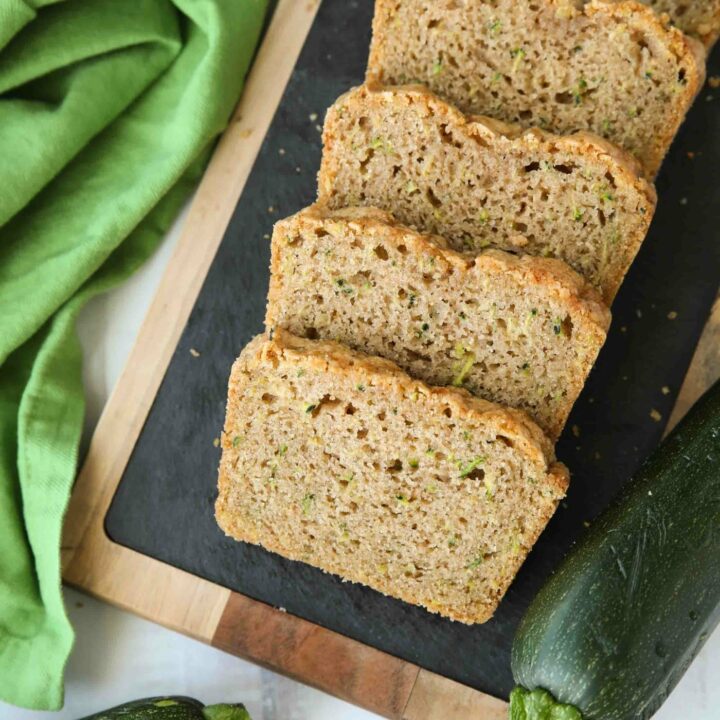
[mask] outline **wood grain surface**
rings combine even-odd
[[[309,622],[232,592],[212,642],[217,647],[246,658],[387,717],[400,718],[409,699],[419,671],[418,667]]]
[[[66,521],[62,553],[65,580],[95,596],[154,621],[276,670],[389,718],[405,720],[497,720],[507,715],[505,703],[333,632],[250,599],[111,542],[104,531],[104,518],[183,328],[243,188],[317,10],[317,0],[280,0],[234,117],[222,139],[196,195],[182,235],[123,372],[99,422],[74,491]],[[718,302],[701,341],[672,418],[673,424],[720,374],[720,306]]]
[[[711,314],[697,348],[689,371],[681,389],[668,425],[667,433],[673,428],[707,389],[720,378],[720,295],[714,304]]]

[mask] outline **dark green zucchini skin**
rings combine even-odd
[[[597,519],[536,597],[519,626],[512,648],[512,669],[517,684],[530,690],[539,688],[549,691],[559,703],[569,704],[580,711],[584,720],[645,720],[655,713],[689,666],[720,619],[720,383],[713,386],[641,468],[614,505]],[[522,707],[513,717],[524,718]]]
[[[197,700],[185,697],[154,697],[130,702],[87,717],[82,720],[251,720],[244,707],[238,704],[232,705],[219,705],[205,706]]]
[[[82,720],[204,720],[202,703],[194,699],[183,697],[154,697],[130,702],[87,717]]]

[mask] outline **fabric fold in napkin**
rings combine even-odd
[[[60,551],[62,521],[75,473],[84,410],[80,348],[74,327],[78,313],[89,298],[121,282],[149,257],[202,173],[213,142],[225,126],[236,103],[263,24],[268,0],[0,0],[0,700],[36,709],[57,709],[63,705],[63,670],[74,639],[61,594]]]

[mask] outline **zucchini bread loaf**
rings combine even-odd
[[[562,134],[588,129],[633,153],[641,162],[648,177],[654,177],[686,113],[704,80],[704,51],[701,43],[668,26],[653,10],[636,2],[577,2],[573,0],[458,2],[451,0],[377,0],[367,79],[387,84],[422,83],[467,113],[483,114],[527,127],[537,126]]]
[[[715,43],[720,33],[720,0],[639,0],[654,8],[656,12],[668,14],[673,24],[687,34],[698,38],[709,48]]]
[[[430,387],[409,377],[390,362],[353,352],[337,343],[306,341],[277,330],[273,338],[259,337],[250,343],[232,368],[215,515],[220,526],[230,536],[311,565],[462,622],[473,623],[489,620],[522,562],[566,492],[568,471],[554,461],[551,443],[525,415],[478,399],[461,390]]]
[[[491,249],[472,258],[444,248],[442,238],[423,235],[396,222],[389,214],[376,209],[358,208],[333,211],[314,206],[276,224],[272,241],[272,273],[266,319],[268,329],[280,327],[300,336],[334,340],[393,361],[415,377],[434,385],[459,385],[480,397],[526,411],[554,440],[558,437],[604,342],[611,315],[594,289],[562,261],[510,254]]]
[[[488,247],[561,258],[601,290],[608,305],[612,301],[647,232],[657,199],[653,187],[638,176],[635,160],[606,141],[584,132],[562,138],[537,129],[525,130],[483,117],[467,117],[420,86],[395,87],[361,86],[342,96],[330,109],[325,122],[323,155],[319,178],[319,202],[333,208],[372,205],[391,212],[400,222],[446,238],[454,250],[476,252]]]

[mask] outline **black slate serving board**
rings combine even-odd
[[[266,603],[286,608],[289,612],[498,697],[506,697],[512,686],[509,652],[515,627],[535,593],[574,541],[658,443],[715,296],[720,278],[720,90],[704,89],[676,141],[657,182],[660,202],[651,232],[616,301],[611,334],[558,447],[558,455],[574,474],[570,493],[536,547],[491,622],[470,629],[300,564],[225,538],[212,517],[220,449],[214,446],[223,425],[227,378],[232,362],[249,339],[261,330],[268,282],[269,238],[273,222],[313,202],[320,154],[320,125],[326,108],[347,88],[362,81],[369,43],[373,1],[324,0],[295,70],[145,424],[106,519],[106,531],[114,541]],[[708,75],[720,75],[720,53],[713,54]],[[663,423],[650,418],[652,409],[662,414]]]

